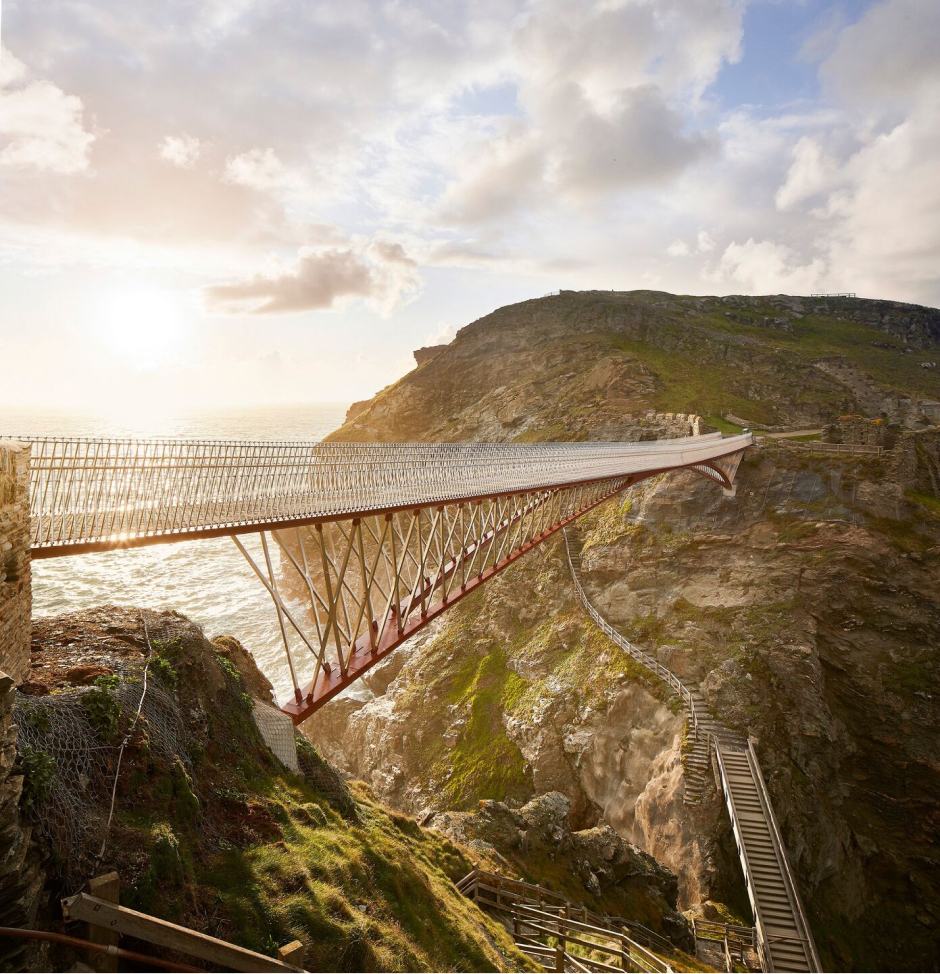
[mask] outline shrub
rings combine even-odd
[[[30,727],[44,734],[48,733],[51,728],[51,717],[49,709],[45,707],[29,707],[22,711],[21,720]]]
[[[48,795],[56,770],[55,758],[44,751],[26,750],[20,755],[19,762],[23,772],[24,779],[21,797],[21,805],[24,810],[31,810]]]
[[[123,708],[121,703],[117,700],[105,689],[95,688],[84,693],[83,703],[90,722],[101,737],[107,740],[113,740],[118,732]]]

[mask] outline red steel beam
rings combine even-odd
[[[364,673],[438,616],[574,520],[643,479],[653,476],[655,472],[631,475],[614,490],[592,503],[564,518],[507,555],[498,563],[478,574],[448,596],[428,606],[425,613],[419,613],[400,631],[397,622],[397,615],[392,617],[376,640],[375,651],[368,632],[358,639],[344,677],[339,667],[333,667],[329,673],[321,672],[315,684],[310,684],[301,701],[289,703],[281,708],[297,725],[311,715],[361,677]],[[459,564],[453,562],[440,577],[451,574],[459,568]]]

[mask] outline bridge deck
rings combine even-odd
[[[295,698],[283,708],[297,724],[342,691],[414,633],[582,514],[645,478],[670,470],[689,469],[729,489],[751,436],[710,436],[632,443],[463,444],[250,443],[230,441],[37,439],[31,445],[30,495],[33,558],[43,558],[230,534],[274,602]],[[238,537],[248,532],[260,534],[263,562],[258,564]],[[287,605],[278,587],[292,584],[307,604],[302,610]],[[273,567],[272,545],[281,553],[279,572]]]
[[[701,437],[633,443],[466,444],[303,443],[175,440],[102,440],[22,437],[31,444],[31,510],[34,557],[46,557],[288,527],[513,494],[549,487],[592,482],[630,474],[691,467],[730,484],[722,469],[723,459],[750,445],[750,435],[722,439],[719,433]]]

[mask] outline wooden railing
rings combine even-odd
[[[208,962],[212,967],[243,972],[303,972],[304,946],[297,940],[279,949],[277,959],[267,956],[188,928],[119,905],[120,884],[116,872],[90,880],[87,886],[91,892],[81,892],[60,901],[65,920],[85,921],[89,926],[89,940],[96,944],[116,945],[120,934],[153,944],[161,948]],[[105,959],[112,962],[98,969],[117,971],[116,954]]]
[[[658,953],[673,953],[677,948],[666,939],[638,923],[623,918],[599,914],[547,888],[504,877],[475,868],[457,884],[458,890],[483,908],[497,913],[511,930],[517,947],[548,970],[672,972],[673,968]]]
[[[578,597],[584,609],[605,635],[635,660],[665,683],[679,696],[688,712],[692,739],[697,741],[703,730],[700,726],[700,718],[691,689],[657,659],[644,651],[631,642],[617,630],[598,612],[588,598],[580,579],[580,558],[576,567],[567,530],[564,530],[564,537],[567,559]]]
[[[835,455],[839,454],[879,456],[884,452],[884,448],[878,445],[843,443],[828,443],[820,441],[800,441],[779,437],[757,437],[758,441],[764,446],[770,445],[781,446],[786,448],[804,450],[810,452]]]
[[[696,940],[711,941],[722,944],[726,971],[734,972],[736,963],[745,966],[745,952],[757,952],[755,929],[750,927],[693,918],[691,922]]]

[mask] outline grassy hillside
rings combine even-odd
[[[16,709],[28,804],[51,861],[55,885],[70,893],[91,875],[117,870],[122,881],[121,903],[270,955],[295,938],[307,945],[306,969],[321,971],[532,970],[504,930],[458,893],[452,882],[469,872],[472,864],[459,847],[377,802],[363,785],[348,787],[308,743],[301,748],[302,775],[290,774],[263,745],[251,716],[251,692],[261,696],[266,682],[236,641],[226,638],[210,644],[195,625],[170,613],[148,613],[152,649],[142,718],[134,722],[149,647],[139,611],[108,607],[40,621],[34,631],[34,673]],[[95,862],[110,799],[117,742],[131,733],[118,782],[116,812],[101,863]]]

